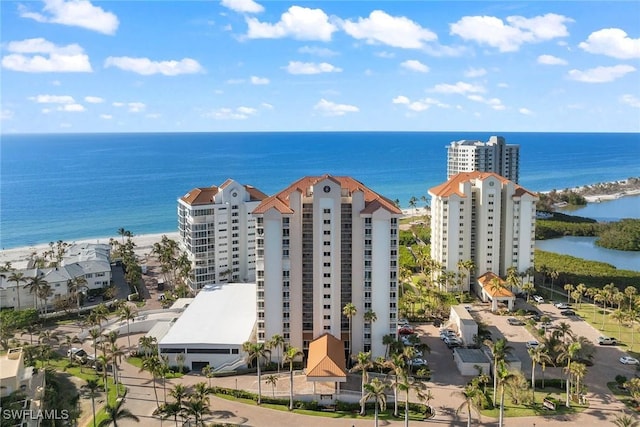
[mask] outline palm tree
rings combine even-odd
[[[575,386],[575,392],[579,397],[581,393],[580,380],[586,376],[587,372],[587,367],[584,363],[578,362],[573,362],[571,365],[571,369],[570,373],[574,376],[576,381]]]
[[[67,284],[68,292],[75,296],[76,300],[78,317],[80,317],[80,302],[81,298],[80,297],[82,289],[88,289],[88,282],[84,276],[79,276],[75,278],[67,280]]]
[[[276,375],[272,374],[270,375],[268,375],[265,380],[266,384],[267,384],[271,385],[272,389],[272,395],[275,399],[275,388],[277,384],[278,380],[278,378]]]
[[[144,356],[147,357],[150,355],[157,353],[157,346],[156,348],[157,340],[155,337],[149,336],[143,336],[139,338],[139,345],[143,350]]]
[[[114,427],[117,427],[117,421],[123,419],[129,419],[138,422],[140,421],[138,417],[132,413],[128,409],[122,408],[125,399],[117,399],[115,405],[107,404],[104,408],[107,418],[101,421],[98,425],[98,427],[105,427],[113,424]]]
[[[45,315],[47,314],[48,310],[48,300],[53,294],[53,289],[52,289],[50,284],[46,283],[41,287],[41,288],[37,296],[42,300],[44,308]]]
[[[361,394],[361,415],[365,415],[365,401],[363,400],[365,395],[365,385],[368,379],[368,370],[374,367],[374,363],[371,358],[371,351],[367,352],[360,352],[355,358],[357,362],[351,370],[353,372],[362,371]]]
[[[493,355],[494,362],[493,364],[494,368],[493,381],[494,379],[493,390],[493,402],[495,407],[496,401],[496,397],[498,375],[497,371],[500,363],[504,363],[508,355],[510,355],[514,349],[508,345],[506,338],[501,338],[494,343],[490,340],[486,340],[485,343],[491,350]]]
[[[276,334],[271,337],[271,339],[269,342],[269,346],[276,349],[277,351],[278,363],[278,371],[279,373],[282,366],[283,362],[283,361],[280,355],[280,351],[284,348],[285,342],[284,338],[281,334]]]
[[[211,389],[211,379],[213,376],[213,368],[211,365],[207,365],[202,369],[202,373],[208,380],[208,385]]]
[[[184,405],[185,412],[189,415],[193,415],[195,419],[195,425],[198,426],[202,424],[202,416],[206,414],[210,413],[208,400],[198,398],[194,396],[187,401]]]
[[[174,418],[175,426],[178,427],[178,423],[177,419],[178,415],[181,415],[184,409],[183,409],[182,405],[177,402],[172,402],[170,403],[166,403],[162,405],[157,412],[161,416],[162,420],[167,418],[172,417]],[[153,413],[156,414],[156,412]]]
[[[532,400],[535,404],[535,371],[536,365],[543,362],[546,363],[552,363],[552,360],[548,353],[547,348],[539,345],[539,346],[528,349],[528,352],[531,358],[532,362],[531,382],[532,394]]]
[[[534,284],[531,282],[527,282],[522,285],[522,289],[527,295],[527,300],[526,298],[527,304],[530,300],[530,294],[536,291]]]
[[[571,293],[575,288],[573,284],[565,284],[564,287],[564,289],[567,293],[567,303],[570,303],[570,299]]]
[[[621,328],[623,323],[626,319],[627,317],[626,313],[622,310],[621,309],[617,309],[610,315],[611,319],[617,321],[619,330],[618,339],[621,340]]]
[[[159,402],[157,392],[156,383],[156,379],[159,373],[162,368],[162,363],[157,355],[151,355],[143,358],[141,367],[139,372],[146,371],[150,373],[152,377],[152,383],[154,391],[156,402],[159,408]]]
[[[360,401],[363,408],[368,400],[373,399],[375,404],[374,405],[375,410],[374,415],[374,423],[375,427],[378,427],[378,407],[383,412],[386,408],[386,400],[387,402],[385,391],[387,385],[377,378],[374,378],[371,382],[367,383],[364,387],[366,394],[362,397]]]
[[[98,339],[102,336],[101,333],[100,329],[96,327],[89,330],[89,336],[85,339],[92,339],[92,344],[94,351],[94,360],[97,359],[97,353]]]
[[[98,394],[98,391],[100,387],[98,380],[94,378],[86,379],[87,383],[85,386],[91,399],[92,405],[93,422],[93,426],[96,427],[96,415],[95,402],[95,398]]]
[[[349,322],[349,354],[352,355],[353,348],[352,335],[352,319],[357,313],[356,306],[352,303],[347,303],[343,309],[343,315],[348,318]]]
[[[399,378],[406,376],[406,371],[407,365],[405,359],[402,354],[394,354],[391,356],[391,360],[388,360],[383,363],[383,366],[389,368],[393,372],[394,378],[392,385],[392,387],[394,394],[394,417],[398,417],[398,400]]]
[[[495,277],[489,282],[488,289],[495,294],[499,294],[506,289],[506,284],[500,277]],[[497,298],[492,298],[492,306],[491,311],[497,311]]]
[[[556,298],[554,296],[555,293],[554,288],[554,280],[558,279],[560,275],[560,273],[556,270],[551,270],[548,272],[550,279],[551,277],[551,287],[552,293],[551,291],[552,297],[552,298]]]
[[[498,383],[500,386],[500,398],[499,421],[499,427],[503,427],[504,423],[504,405],[505,383],[508,381],[515,376],[510,372],[508,370],[504,361],[500,361],[498,368],[496,372],[496,376],[498,379]]]
[[[413,211],[414,215],[415,214],[415,210],[417,206],[418,199],[414,196],[412,196],[409,201],[409,206]]]
[[[506,282],[508,284],[512,292],[514,287],[518,289],[520,288],[520,282],[521,284],[520,276],[516,268],[512,266],[507,269],[507,273]]]
[[[640,426],[640,421],[638,420],[633,416],[627,415],[628,414],[617,415],[613,422],[617,427],[636,427]]]
[[[266,348],[264,343],[257,343],[245,342],[243,345],[243,349],[247,354],[249,363],[256,359],[258,382],[258,399],[257,404],[260,405],[261,403],[261,359],[271,352]]]
[[[36,311],[38,311],[38,299],[40,294],[42,290],[48,283],[41,275],[36,275],[35,277],[31,278],[29,282],[24,287],[29,290],[29,293],[34,295],[35,307]]]
[[[24,273],[15,271],[6,279],[10,282],[15,282],[16,284],[17,301],[18,305],[18,310],[21,310],[20,291],[20,284],[21,282],[25,283],[29,280],[28,279],[24,277]]]
[[[566,407],[570,407],[570,392],[571,374],[570,376],[572,359],[574,358],[576,354],[581,348],[580,342],[573,342],[566,345],[566,344],[559,347],[559,353],[556,359],[558,363],[566,362],[567,364],[565,370],[567,375],[566,384],[566,401],[565,403]]]
[[[183,403],[185,402],[189,395],[187,388],[182,384],[176,384],[170,391],[170,396],[173,398],[180,409],[177,414],[173,414],[177,423],[177,415],[179,415],[183,407]]]
[[[464,400],[456,410],[456,415],[461,411],[466,409],[468,417],[467,422],[467,427],[471,427],[472,413],[473,408],[480,419],[481,415],[480,411],[476,403],[481,393],[482,393],[478,386],[472,382],[466,386],[463,391],[455,391],[451,395],[460,397]]]
[[[423,398],[428,399],[432,398],[430,390],[429,389],[425,395],[423,392],[425,385],[414,377],[408,375],[408,372],[404,372],[401,377],[401,381],[397,382],[397,388],[405,393],[404,408],[404,423],[405,427],[409,427],[409,394],[412,389],[416,391],[417,397],[422,400]]]
[[[119,320],[123,321],[123,320],[127,322],[127,333],[128,349],[131,350],[130,335],[130,322],[135,320],[137,313],[136,311],[132,309],[130,305],[125,304],[120,308],[119,315]]]
[[[295,347],[288,347],[285,352],[284,357],[284,361],[289,363],[289,375],[290,373],[289,382],[289,411],[293,410],[293,364],[295,359],[303,355],[303,352],[299,349]]]

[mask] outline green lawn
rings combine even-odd
[[[571,414],[584,411],[589,405],[580,405],[575,402],[571,402],[571,407],[567,408],[564,403],[565,401],[565,395],[561,389],[550,387],[545,387],[545,389],[536,388],[535,395],[535,404],[519,405],[512,404],[509,396],[505,393],[504,417],[524,417],[542,415],[556,415]],[[556,400],[558,403],[555,411],[548,410],[543,407],[542,402],[545,397],[550,397]],[[482,415],[494,418],[499,418],[499,409],[496,408],[488,410],[481,410]],[[488,396],[492,396],[491,388],[489,387],[487,393]],[[499,393],[497,398],[499,399]]]
[[[602,308],[590,303],[583,303],[579,306],[573,303],[573,308],[579,316],[600,331],[603,336],[610,336],[618,339],[618,346],[622,349],[635,354],[634,357],[640,356],[640,326],[636,324],[632,325],[626,322],[622,324],[611,318],[612,309],[608,308],[606,315]]]

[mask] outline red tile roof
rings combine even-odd
[[[279,193],[264,200],[252,213],[262,214],[273,207],[282,213],[294,213],[289,206],[289,200],[290,194],[297,191],[305,195],[309,188],[313,186],[320,181],[328,179],[339,185],[343,190],[346,189],[350,195],[358,190],[364,193],[365,207],[362,213],[371,213],[379,208],[385,209],[394,214],[401,214],[401,211],[392,201],[368,188],[358,181],[350,177],[339,177],[329,175],[309,176],[301,178]]]
[[[492,297],[514,297],[514,295],[508,288],[504,287],[495,287],[492,281],[497,280],[501,286],[506,286],[506,282],[501,278],[492,272],[488,272],[477,278],[478,281],[482,286],[485,292]]]
[[[215,186],[210,187],[202,188],[196,188],[192,190],[183,196],[181,200],[190,205],[199,205],[212,204],[214,196],[219,192],[219,188]]]
[[[447,181],[437,186],[433,187],[429,190],[430,194],[440,197],[448,197],[454,194],[464,197],[466,196],[461,192],[460,187],[462,183],[474,180],[478,180],[482,181],[490,177],[497,178],[500,182],[505,183],[509,182],[509,180],[493,172],[485,172],[473,171],[471,172],[462,172],[453,176]],[[536,194],[514,183],[515,187],[515,192],[514,196],[521,196],[526,193],[536,197]]]

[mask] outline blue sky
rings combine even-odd
[[[395,130],[400,131],[541,131],[640,132],[640,2],[460,1],[330,1],[306,2],[234,0],[211,1],[1,1],[1,125],[3,133],[112,132]]]

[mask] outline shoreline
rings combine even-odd
[[[50,247],[48,243],[38,244],[0,250],[0,265],[4,265],[6,262],[10,262],[13,268],[21,268],[25,267],[32,254],[36,251],[39,255]],[[150,254],[155,243],[159,242],[165,234],[169,239],[178,240],[179,234],[176,230],[171,232],[134,235],[131,239],[136,245],[134,253],[140,257],[147,258]],[[94,243],[103,244],[109,244],[110,238],[122,242],[122,237],[120,236],[98,238],[82,239],[66,242],[70,244]]]

